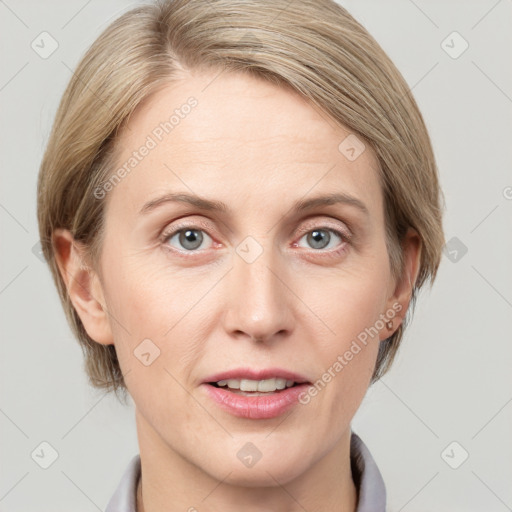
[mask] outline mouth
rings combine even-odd
[[[225,379],[217,381],[208,382],[207,384],[216,388],[222,389],[243,396],[267,396],[271,394],[277,394],[282,393],[289,389],[305,384],[309,384],[308,382],[300,383],[290,379],[278,378],[272,378],[270,379],[257,380],[243,379]]]
[[[278,367],[263,369],[257,369],[246,367],[229,370],[212,375],[203,380],[202,387],[207,397],[217,404],[220,408],[234,416],[249,419],[271,419],[281,415],[301,402],[301,397],[312,383],[301,374]]]
[[[240,383],[242,383],[242,391],[257,391],[258,389],[254,387],[256,382],[265,388],[260,391],[266,391],[270,389],[269,386],[274,386],[280,389],[284,389],[290,382],[299,384],[308,383],[309,379],[298,373],[292,371],[277,367],[262,369],[256,369],[248,367],[242,367],[221,372],[211,375],[203,380],[203,383],[216,384],[222,387],[227,384],[233,389],[240,388]]]
[[[211,381],[203,383],[203,388],[208,398],[224,411],[236,417],[253,420],[272,419],[282,415],[291,408],[301,403],[301,397],[307,390],[309,383],[274,379],[267,379],[259,381],[253,381],[245,379],[227,379],[229,380]],[[278,390],[278,386],[283,388]]]

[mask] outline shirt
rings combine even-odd
[[[358,495],[358,501],[356,512],[385,512],[386,502],[386,491],[383,479],[374,459],[366,446],[358,435],[352,432],[350,454],[352,476]],[[105,512],[136,512],[136,491],[141,472],[140,454],[136,454],[131,460],[123,475],[115,492],[108,504]]]

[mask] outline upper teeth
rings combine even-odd
[[[218,381],[217,385],[221,387],[226,386],[233,389],[239,389],[242,391],[248,391],[271,392],[276,390],[281,390],[286,387],[290,387],[294,385],[294,381],[281,378],[270,378],[272,379],[260,380],[260,381],[245,379],[231,379]]]

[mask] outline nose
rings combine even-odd
[[[295,325],[293,292],[289,288],[289,276],[284,267],[283,262],[279,262],[279,256],[273,253],[272,249],[261,243],[262,253],[253,261],[246,259],[238,254],[234,254],[233,267],[227,276],[227,291],[226,308],[224,316],[224,326],[226,331],[231,337],[244,338],[261,342],[269,343],[290,335]]]

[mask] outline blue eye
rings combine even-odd
[[[177,239],[181,247],[178,247],[178,249],[184,249],[187,251],[194,251],[201,247],[202,242],[210,237],[201,229],[189,228],[182,228],[169,235],[165,237],[164,242],[170,242],[177,237]]]
[[[340,242],[344,242],[344,236],[340,233],[332,229],[327,229],[321,228],[312,230],[305,234],[301,239],[306,238],[308,244],[314,249],[324,249],[333,247],[330,243],[334,240],[335,242],[337,238]]]

